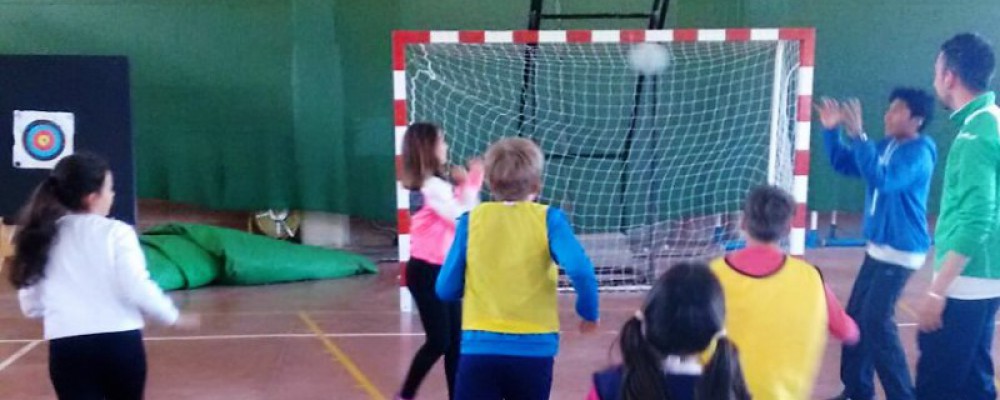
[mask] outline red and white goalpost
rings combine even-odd
[[[603,289],[645,287],[656,272],[678,259],[703,258],[718,255],[732,238],[720,230],[720,221],[738,213],[747,189],[764,182],[787,188],[798,203],[788,247],[792,255],[802,255],[805,250],[811,109],[815,54],[814,30],[807,28],[773,29],[584,30],[550,31],[398,31],[393,33],[393,85],[396,167],[399,172],[403,133],[410,122],[426,119],[444,125],[454,161],[483,152],[488,144],[503,136],[522,135],[538,141],[547,155],[544,201],[565,209],[597,269],[609,278],[600,281]],[[628,67],[628,48],[642,42],[662,44],[671,54],[669,70],[658,76],[642,78]],[[410,212],[408,191],[397,182],[397,209],[401,271],[409,257]],[[402,273],[399,304],[405,313],[413,309]]]

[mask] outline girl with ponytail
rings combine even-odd
[[[187,328],[197,327],[200,319],[195,315],[182,315],[149,277],[144,256],[133,228],[123,223],[107,218],[114,200],[113,177],[105,160],[91,154],[77,154],[62,159],[46,180],[37,187],[28,204],[24,207],[14,239],[16,253],[10,265],[8,279],[17,289],[22,312],[28,317],[43,319],[45,339],[49,342],[49,368],[51,380],[59,399],[105,398],[114,399],[142,399],[146,374],[146,363],[141,331],[145,316],[163,324]]]
[[[659,279],[650,292],[643,307],[625,323],[620,333],[619,346],[622,356],[622,364],[594,374],[592,391],[587,400],[743,400],[751,399],[744,382],[735,347],[724,334],[725,308],[722,288],[706,264],[682,263],[672,267]],[[711,357],[707,365],[701,366],[700,355],[707,350],[711,351]]]

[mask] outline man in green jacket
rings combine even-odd
[[[940,214],[935,233],[935,272],[933,281],[920,306],[918,343],[921,355],[917,368],[916,391],[918,400],[992,400],[996,398],[991,350],[997,309],[1000,304],[1000,176],[1000,109],[995,104],[995,94],[987,89],[994,75],[995,58],[992,46],[977,34],[958,34],[943,44],[935,65],[934,87],[941,102],[952,111],[951,120],[959,128],[947,157]]]

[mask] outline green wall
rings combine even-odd
[[[282,178],[294,173],[291,163],[280,162],[276,157],[260,157],[267,150],[288,152],[293,148],[286,138],[270,133],[287,131],[293,123],[291,111],[293,94],[290,82],[293,33],[289,26],[291,9],[282,3],[262,1],[218,1],[207,4],[191,1],[82,1],[0,1],[0,52],[20,54],[120,54],[130,57],[139,190],[142,197],[161,197],[208,205],[237,208],[251,206],[254,201],[279,204],[288,201],[293,186]],[[254,200],[242,195],[247,192],[256,192]]]
[[[132,68],[133,108],[140,195],[227,209],[249,209],[285,206],[332,211],[385,220],[394,218],[389,34],[394,29],[523,29],[528,1],[455,0],[210,0],[0,0],[0,52],[10,54],[109,54],[129,56]],[[954,33],[971,29],[1000,40],[1000,5],[979,1],[884,0],[876,2],[860,0],[673,0],[669,25],[677,27],[814,26],[818,29],[816,94],[860,97],[865,103],[868,130],[878,133],[886,94],[897,83],[930,88],[933,60],[938,44]],[[814,209],[861,209],[861,185],[832,175],[815,139],[810,201]],[[548,0],[552,8],[561,3],[562,11],[646,11],[650,1]],[[633,22],[610,21],[597,23],[547,23],[546,28],[609,28],[638,26]],[[930,129],[945,155],[950,128],[940,118]]]
[[[933,92],[933,64],[940,44],[956,33],[967,31],[979,32],[1000,46],[1000,3],[972,0],[955,0],[947,2],[924,0],[885,0],[879,1],[847,0],[835,2],[819,0],[746,0],[744,24],[751,25],[815,26],[817,30],[817,58],[815,90],[816,95],[857,96],[865,103],[866,130],[881,138],[882,117],[891,88],[898,85],[917,86]],[[827,165],[818,131],[814,128],[812,170],[810,190],[810,206],[815,209],[861,210],[863,206],[861,186],[855,182],[834,175]],[[937,119],[927,130],[938,144],[939,158],[929,203],[933,213],[939,206],[941,178],[945,157],[955,130],[947,120],[949,112],[938,108]]]

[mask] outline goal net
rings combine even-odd
[[[434,121],[444,127],[452,161],[460,162],[483,153],[491,143],[503,137],[519,136],[535,140],[545,152],[544,186],[540,202],[564,209],[596,268],[602,289],[630,289],[647,287],[661,270],[678,261],[711,258],[739,245],[738,222],[743,200],[752,186],[769,183],[785,188],[804,205],[808,155],[808,111],[812,80],[811,30],[773,30],[465,32],[401,32],[396,35],[397,146],[404,125],[416,121]],[[666,67],[652,75],[641,75],[630,63],[630,51],[641,41],[658,43],[666,48]],[[789,247],[801,254],[805,211],[803,205]]]

